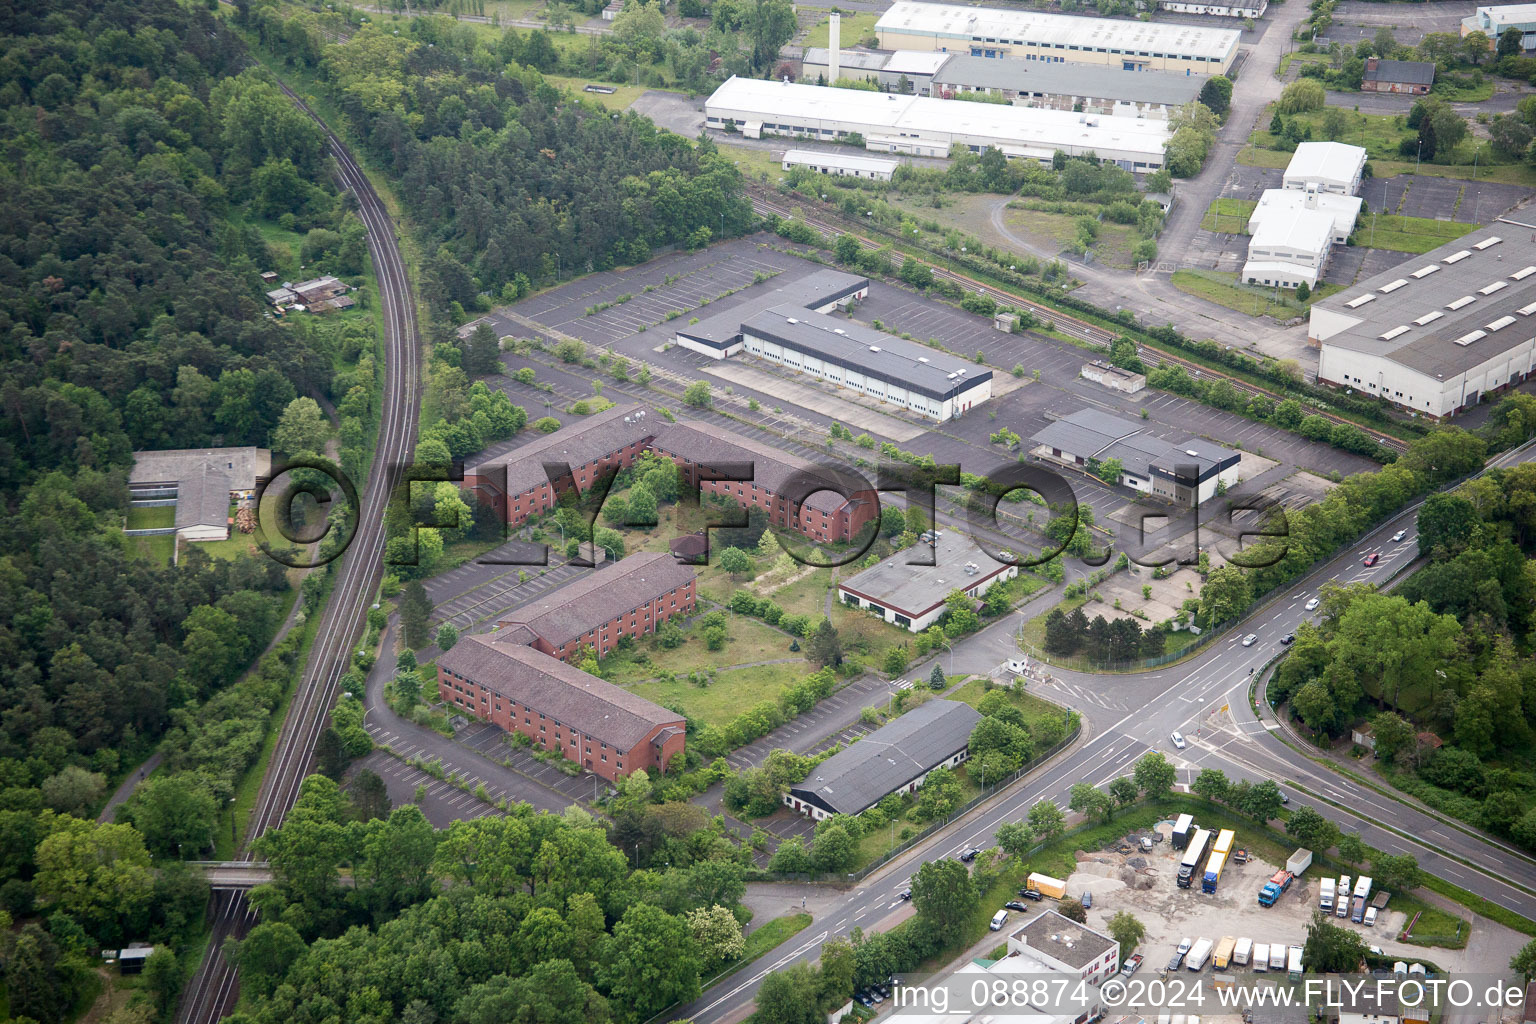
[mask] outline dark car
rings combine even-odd
[[[903,901],[907,901],[912,899],[912,893],[911,889],[906,889],[898,894],[898,898]]]
[[[1182,952],[1176,952],[1170,960],[1166,969],[1171,972],[1179,970],[1183,963],[1186,954]]]
[[[958,859],[964,863],[969,863],[975,860],[981,851],[979,848],[970,848],[961,853]]]
[[[1364,558],[1363,563],[1364,567],[1374,567],[1380,560],[1381,556],[1379,552],[1372,552]]]
[[[874,1000],[867,991],[861,990],[855,994],[855,1000],[867,1008],[872,1007]]]
[[[1085,891],[1081,894],[1080,902],[1084,909],[1091,909],[1093,901],[1091,892]]]
[[[1021,888],[1017,890],[1018,895],[1026,899],[1038,901],[1043,900],[1043,895],[1037,891],[1025,888]]]
[[[1023,912],[1028,910],[1027,905],[1017,900],[1013,900],[1004,904],[1004,908],[1010,910]]]
[[[1280,643],[1284,646],[1288,646],[1294,642],[1296,638],[1294,633],[1287,633],[1281,638]]]

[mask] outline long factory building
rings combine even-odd
[[[1307,340],[1320,348],[1318,381],[1378,397],[1423,416],[1444,419],[1476,405],[1480,399],[1528,380],[1536,369],[1536,237],[1527,226],[1497,220],[1489,228],[1449,243],[1312,305]]]
[[[1049,162],[1058,150],[1072,157],[1091,153],[1138,173],[1162,168],[1169,132],[1166,121],[986,103],[960,103],[933,98],[731,77],[708,98],[705,108],[707,128],[723,131],[737,130],[750,139],[773,135],[828,142],[845,141],[852,135],[861,136],[868,151],[943,158],[957,142],[976,152],[995,146],[1007,156]]]
[[[971,7],[897,0],[877,21],[875,28],[881,49],[953,52],[992,58],[1010,57],[1054,63],[1077,63],[1133,71],[1159,71],[1195,75],[1228,74],[1237,56],[1240,33],[1232,29],[1201,26],[1083,17],[1038,12]]]

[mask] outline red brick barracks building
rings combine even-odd
[[[445,702],[506,731],[522,733],[544,750],[561,752],[566,758],[610,781],[639,769],[661,770],[672,756],[685,750],[685,721],[681,716],[502,634],[467,636],[437,660],[439,691]]]
[[[863,526],[877,516],[880,508],[874,491],[866,489],[846,497],[829,490],[819,491],[796,503],[782,491],[821,468],[815,464],[743,436],[711,426],[707,430],[685,423],[670,424],[647,417],[638,405],[619,405],[533,442],[466,467],[464,486],[495,508],[514,526],[552,508],[556,498],[543,466],[546,461],[569,464],[577,487],[583,490],[609,466],[628,467],[646,449],[665,455],[684,469],[687,486],[698,486],[699,468],[721,470],[729,464],[750,464],[755,478],[744,482],[704,481],[703,492],[730,498],[745,507],[755,506],[767,512],[771,522],[800,531],[813,541],[828,543],[851,541]]]
[[[569,660],[590,646],[600,658],[607,655],[622,637],[649,634],[673,615],[690,615],[695,609],[695,572],[666,553],[640,553],[621,560],[612,567],[591,572],[500,619],[497,637],[500,642],[523,644],[558,659]]]

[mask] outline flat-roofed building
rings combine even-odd
[[[706,127],[717,130],[737,129],[749,139],[777,135],[832,143],[859,134],[870,151],[944,158],[956,142],[976,153],[993,146],[1008,156],[1049,162],[1058,150],[1072,157],[1091,153],[1134,172],[1162,168],[1169,131],[1161,120],[978,103],[957,104],[934,98],[766,81],[734,77],[721,85],[706,101]]]
[[[1488,37],[1491,47],[1496,45],[1502,34],[1512,28],[1521,32],[1523,50],[1536,49],[1536,3],[1487,6],[1477,7],[1472,15],[1464,19],[1461,24],[1461,36],[1465,37],[1473,31],[1481,31]]]
[[[666,767],[672,758],[684,752],[686,721],[682,716],[539,651],[494,635],[469,635],[439,657],[436,664],[439,695],[444,702],[466,714],[527,737],[542,750],[553,752],[610,781],[642,769],[652,772]]]
[[[825,174],[863,178],[871,180],[890,181],[899,164],[896,160],[842,153],[794,149],[785,152],[782,158],[782,168],[787,171],[797,167],[804,167]]]
[[[1174,443],[1151,434],[1139,423],[1093,409],[1082,409],[1048,425],[1031,438],[1034,454],[1096,475],[1103,464],[1114,458],[1121,464],[1120,484],[1185,506],[1210,500],[1220,488],[1237,484],[1240,454],[1199,438]]]
[[[1314,304],[1309,317],[1308,342],[1320,347],[1318,381],[1380,398],[1396,406],[1441,420],[1477,404],[1484,396],[1500,392],[1530,378],[1536,369],[1536,242],[1526,226],[1497,221],[1488,228],[1449,243]]]
[[[134,464],[128,479],[130,507],[174,507],[173,527],[128,530],[129,535],[176,534],[182,541],[199,542],[229,539],[230,504],[253,500],[258,483],[271,473],[271,454],[269,449],[250,447],[142,451],[134,453]]]
[[[1345,244],[1352,233],[1360,216],[1363,200],[1359,197],[1315,190],[1279,189],[1267,189],[1262,194],[1249,218],[1248,227],[1249,234],[1255,234],[1263,222],[1276,219],[1283,224],[1294,218],[1301,211],[1323,212],[1332,218],[1332,244]]]
[[[933,81],[934,96],[948,99],[964,93],[984,93],[1003,97],[1015,105],[1081,113],[1166,119],[1173,111],[1197,99],[1208,76],[1129,71],[1087,65],[951,55]]]
[[[1335,217],[1330,213],[1302,208],[1291,211],[1288,216],[1265,217],[1260,221],[1250,239],[1248,257],[1239,279],[1247,284],[1296,288],[1305,283],[1310,288],[1316,287],[1324,272],[1334,239]]]
[[[654,424],[637,404],[620,404],[495,456],[481,458],[465,468],[464,484],[481,502],[496,508],[506,522],[514,526],[554,508],[558,493],[546,474],[545,463],[565,463],[572,471],[571,482],[581,491],[610,467],[628,468],[641,453],[650,438]]]
[[[1215,27],[1083,17],[1039,12],[962,6],[897,0],[875,23],[881,49],[935,50],[981,57],[1012,57],[1056,63],[1078,63],[1131,70],[1149,70],[1198,75],[1227,74],[1237,56],[1239,31]]]
[[[922,631],[942,617],[949,595],[958,591],[973,599],[979,599],[995,584],[1017,576],[1018,566],[998,562],[961,532],[941,529],[936,540],[919,540],[914,547],[897,551],[886,559],[839,583],[839,598],[844,604],[873,612],[886,621],[915,633]],[[912,564],[915,560],[931,556],[932,565]]]
[[[1084,364],[1079,372],[1083,378],[1126,394],[1137,394],[1146,387],[1146,374],[1123,369],[1101,360],[1095,360]]]
[[[1092,984],[1101,984],[1120,969],[1119,943],[1110,936],[1065,917],[1052,909],[1041,913],[1032,915],[1010,933],[1007,942],[1010,953],[1025,955],[1039,960],[1052,970],[1074,976]]]
[[[508,642],[523,642],[553,657],[571,660],[590,647],[600,659],[612,651],[622,637],[647,635],[673,616],[688,616],[695,610],[695,570],[679,563],[668,553],[652,552],[632,555],[604,568],[596,569],[499,618],[498,625]]]
[[[1228,4],[1203,3],[1190,0],[1158,0],[1158,8],[1170,12],[1196,14],[1223,17],[1257,19],[1263,16],[1267,9],[1268,0],[1235,0]]]
[[[781,305],[793,305],[810,311],[826,313],[867,297],[870,283],[868,278],[829,269],[822,269],[773,290],[751,304],[751,310]],[[742,322],[746,313],[739,307],[705,318],[694,324],[685,324],[675,328],[674,344],[716,359],[723,359],[738,353],[743,349]]]
[[[742,323],[746,352],[941,422],[958,417],[991,397],[992,372],[952,356],[846,320],[807,311],[794,306],[777,306],[757,314]]]
[[[839,53],[838,80],[878,83],[880,73],[890,58],[890,54],[877,51],[841,49]],[[830,50],[825,47],[810,47],[805,50],[801,59],[801,80],[808,83],[830,85]]]
[[[783,798],[784,805],[817,821],[839,814],[856,815],[893,793],[915,793],[929,774],[938,767],[953,767],[967,759],[969,737],[982,716],[973,708],[961,702],[934,699],[904,714],[818,765],[803,782],[790,788]]]
[[[814,542],[829,544],[852,541],[862,529],[879,515],[879,498],[873,490],[862,488],[849,495],[823,488],[804,494],[806,482],[827,480],[826,471],[808,461],[745,436],[686,423],[676,423],[661,430],[650,444],[653,450],[672,459],[683,471],[683,486],[764,511],[772,524],[796,530]],[[707,479],[703,469],[723,473],[731,466],[750,466],[750,480]]]
[[[1285,189],[1313,190],[1353,196],[1359,188],[1367,155],[1365,148],[1334,142],[1303,142],[1298,145],[1283,174],[1283,185]]]

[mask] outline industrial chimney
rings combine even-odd
[[[828,85],[834,85],[840,77],[840,13],[833,12],[830,16],[829,29],[829,52]]]

